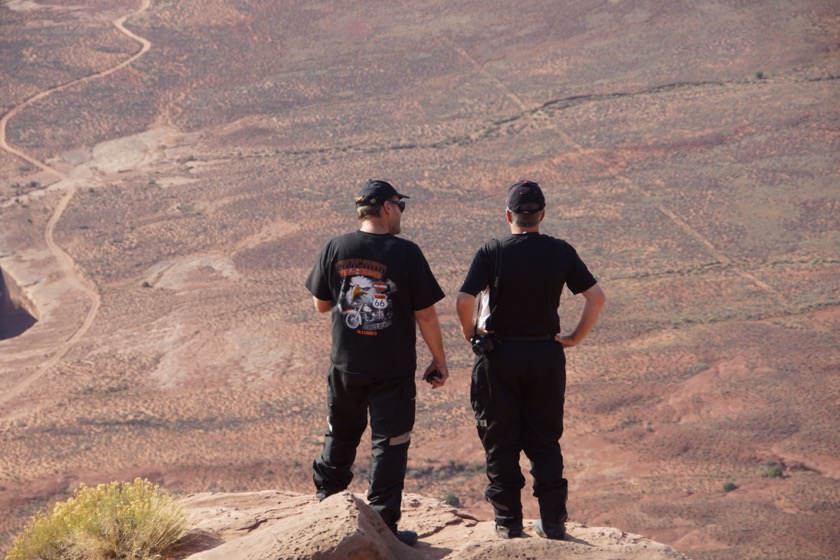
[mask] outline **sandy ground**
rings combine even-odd
[[[0,267],[35,307],[40,321],[20,336],[0,341],[0,512],[0,548],[37,508],[67,495],[78,484],[147,476],[174,492],[266,490],[310,491],[309,465],[322,441],[329,330],[326,320],[314,312],[302,283],[316,251],[327,238],[356,227],[348,200],[364,178],[382,175],[412,195],[403,234],[421,245],[447,295],[439,306],[453,380],[441,391],[422,386],[405,490],[455,502],[481,520],[492,515],[483,499],[483,456],[467,404],[471,353],[458,334],[453,298],[476,246],[502,233],[501,194],[508,183],[526,175],[545,185],[549,204],[543,231],[572,241],[607,291],[609,306],[590,340],[570,352],[564,448],[573,520],[643,534],[696,558],[823,557],[838,546],[840,452],[838,394],[837,218],[838,138],[836,7],[818,2],[801,11],[778,3],[763,11],[708,6],[659,12],[640,2],[615,2],[598,9],[573,4],[563,19],[536,1],[520,8],[517,30],[541,37],[539,49],[520,42],[503,7],[484,13],[503,33],[470,24],[473,7],[452,7],[442,15],[419,3],[374,13],[357,5],[337,20],[300,12],[262,14],[256,5],[116,3],[73,10],[15,1],[0,8],[11,32],[42,30],[18,54],[41,66],[47,53],[66,62],[30,78],[8,63],[0,159]],[[560,308],[564,330],[573,325],[582,303],[567,293]],[[364,493],[369,461],[361,450],[351,491]],[[768,25],[789,38],[783,48],[763,31]],[[231,61],[227,79],[209,71],[222,59]],[[525,515],[536,517],[536,503],[525,488]],[[689,36],[690,54],[675,55]],[[382,40],[384,28],[401,40]]]

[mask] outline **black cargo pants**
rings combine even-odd
[[[368,501],[372,508],[379,513],[388,527],[395,531],[401,515],[401,500],[411,433],[414,424],[416,388],[413,376],[385,377],[343,373],[331,367],[328,373],[328,427],[322,452],[313,462],[313,478],[318,494],[322,498],[346,490],[353,477],[352,469],[357,448],[366,426],[369,412],[371,429],[372,460],[369,482]]]
[[[538,499],[541,517],[546,524],[566,520],[567,481],[563,476],[563,461],[559,440],[563,431],[563,412],[566,377],[564,348],[553,340],[531,341],[502,341],[488,354],[477,357],[472,371],[471,404],[475,415],[477,430],[486,454],[488,485],[484,495],[494,508],[498,524],[514,528],[522,526],[521,490],[526,484],[519,465],[520,452],[524,451],[531,464],[531,474],[534,480],[534,494]]]

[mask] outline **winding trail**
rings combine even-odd
[[[7,140],[7,124],[14,116],[37,101],[62,90],[97,79],[104,78],[130,65],[151,49],[151,42],[133,33],[124,26],[126,20],[143,12],[151,6],[151,0],[142,0],[140,7],[134,12],[113,20],[112,24],[121,32],[142,45],[141,49],[129,58],[114,67],[79,78],[36,94],[7,112],[0,120],[0,148],[26,161],[44,171],[56,176],[59,180],[53,187],[66,191],[54,210],[45,228],[44,240],[66,277],[72,280],[92,303],[81,325],[72,336],[59,346],[57,350],[34,372],[23,379],[9,390],[0,395],[0,404],[5,404],[23,393],[47,371],[59,363],[67,353],[87,332],[93,324],[101,305],[101,297],[95,282],[85,274],[69,254],[59,247],[54,238],[55,227],[77,191],[77,185],[70,177],[9,144]]]

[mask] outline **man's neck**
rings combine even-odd
[[[515,235],[529,233],[539,233],[539,225],[531,227],[523,227],[517,226],[513,224],[510,224],[511,235]]]
[[[389,233],[389,229],[383,224],[381,220],[364,219],[360,228],[360,231],[367,233],[378,234],[385,234]]]

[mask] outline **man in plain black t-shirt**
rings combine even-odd
[[[484,495],[494,508],[497,534],[503,538],[521,537],[523,527],[520,491],[526,483],[519,466],[520,451],[531,460],[535,495],[539,502],[540,518],[534,527],[541,537],[561,540],[565,537],[566,505],[569,484],[563,476],[563,460],[559,442],[563,429],[563,409],[566,377],[564,348],[579,344],[594,327],[606,296],[573,247],[566,242],[540,233],[539,226],[545,215],[545,200],[538,183],[520,180],[508,189],[506,214],[511,236],[485,244],[476,254],[457,298],[456,306],[463,334],[477,353],[473,369],[470,398],[478,433],[486,452],[488,485]],[[564,284],[575,294],[583,294],[586,302],[577,326],[569,335],[561,335],[558,307]],[[475,318],[474,303],[481,292],[483,313]]]
[[[331,366],[328,373],[328,427],[322,452],[312,463],[317,496],[322,499],[346,489],[353,478],[351,468],[370,413],[372,456],[368,501],[402,542],[412,545],[418,540],[415,531],[397,531],[410,437],[415,418],[416,324],[432,355],[432,360],[422,377],[437,389],[449,379],[439,322],[434,305],[444,296],[421,250],[415,243],[398,237],[406,196],[398,193],[393,186],[383,180],[368,180],[355,199],[358,218],[363,222],[359,230],[333,238],[323,247],[305,283],[319,312],[332,312]]]

